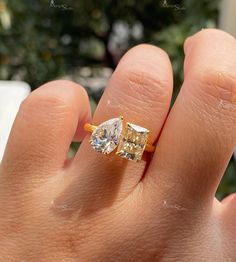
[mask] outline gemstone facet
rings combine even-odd
[[[90,143],[93,148],[98,152],[100,152],[104,154],[108,154],[112,152],[118,145],[120,138],[120,137],[122,130],[122,119],[121,117],[119,118],[114,118],[102,123],[98,126],[96,128],[93,132],[91,138]]]
[[[145,147],[147,143],[148,139],[149,130],[140,126],[129,123],[127,123],[124,131],[121,137],[119,145],[116,154],[120,156],[129,160],[137,161],[141,160]]]

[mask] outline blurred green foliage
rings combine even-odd
[[[29,83],[33,89],[43,83],[68,74],[79,67],[85,66],[102,68],[107,67],[114,69],[123,53],[132,46],[144,42],[158,45],[168,52],[172,61],[175,81],[174,98],[176,97],[183,78],[183,45],[185,38],[203,28],[217,26],[219,0],[194,0],[168,1],[142,0],[138,1],[130,0],[122,0],[118,1],[110,0],[99,1],[85,0],[76,1],[68,0],[13,0],[9,1],[0,0],[0,34],[1,38],[0,49],[0,79],[20,79]],[[220,198],[232,191],[236,191],[236,183],[235,178],[236,170],[235,163],[232,159],[218,193]],[[95,103],[103,92],[90,91],[91,99],[94,108],[96,107]]]
[[[0,49],[0,59],[1,63],[0,74],[1,79],[10,79],[18,77],[27,81],[33,88],[81,65],[100,66],[108,66],[114,68],[123,53],[132,46],[142,42],[158,44],[168,52],[172,58],[176,80],[181,80],[183,55],[182,46],[185,38],[191,34],[203,28],[216,25],[218,1],[202,0],[164,1],[144,0],[140,1],[128,0],[113,1],[109,0],[102,1],[82,0],[78,1],[64,0],[13,0],[9,1],[0,0],[0,16],[9,13],[11,26],[0,27],[1,44]],[[121,36],[119,29],[126,29],[126,36]],[[178,86],[181,81],[176,81]]]

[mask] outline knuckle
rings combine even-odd
[[[170,80],[172,76],[170,60],[166,52],[163,50],[155,46],[147,44],[140,44],[130,49],[122,59],[121,64],[119,67],[119,70],[125,81],[132,87],[138,89],[143,88],[147,91],[151,90],[153,92],[157,91],[164,92],[168,88],[167,83],[170,84]]]
[[[68,106],[64,103],[63,99],[61,99],[55,96],[54,97],[52,96],[31,95],[23,101],[20,108],[20,112],[26,114],[30,113],[31,114],[35,114],[42,113],[42,110],[47,112],[49,114],[54,114],[59,111],[60,112],[62,112],[62,108],[64,112],[64,109]]]
[[[168,55],[161,49],[155,46],[143,44],[136,46],[129,50],[122,59],[118,66],[116,73],[120,83],[125,84],[125,93],[123,87],[118,90],[124,94],[122,97],[134,98],[135,102],[145,102],[142,104],[148,104],[156,105],[156,103],[160,104],[166,103],[169,99],[171,95],[172,91],[172,74],[170,61]]]
[[[50,122],[56,122],[56,121],[65,119],[68,116],[72,109],[70,104],[67,103],[64,98],[56,94],[52,95],[53,94],[46,94],[39,92],[34,93],[34,92],[26,98],[22,103],[19,110],[19,114],[21,118],[28,122],[34,123],[32,122],[37,121],[39,121],[39,118],[42,125],[47,124]]]
[[[197,81],[197,85],[201,92],[207,98],[213,98],[218,101],[218,105],[223,107],[228,105],[234,105],[236,101],[236,77],[221,70],[205,70],[205,71],[201,73],[196,77],[195,76],[195,81]]]
[[[133,70],[129,69],[125,69],[123,72],[124,81],[126,81],[128,89],[134,92],[131,93],[133,93],[137,92],[140,95],[142,95],[149,99],[154,100],[158,97],[162,97],[168,95],[169,95],[168,84],[168,82],[162,79],[156,74],[143,69],[139,69]]]

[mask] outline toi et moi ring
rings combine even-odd
[[[89,123],[85,123],[84,129],[88,132],[92,133],[91,137],[89,141],[93,149],[94,149],[98,152],[105,154],[109,154],[117,148],[116,154],[121,157],[130,160],[137,161],[141,160],[143,155],[144,151],[149,152],[154,152],[155,148],[154,145],[148,142],[149,130],[143,127],[127,122],[124,124],[123,117],[122,116],[110,119],[104,122],[97,126]]]

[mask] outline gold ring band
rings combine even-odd
[[[92,133],[90,141],[91,146],[98,152],[105,154],[109,154],[117,148],[116,154],[123,158],[130,160],[138,161],[142,158],[144,151],[151,153],[155,151],[155,146],[148,141],[149,130],[138,125],[127,122],[126,121],[125,128],[123,122],[123,117],[121,116],[117,118],[110,119],[104,122],[97,126],[89,123],[84,124],[84,130],[90,133]]]

